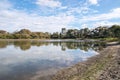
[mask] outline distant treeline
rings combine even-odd
[[[26,29],[22,29],[22,30],[14,32],[15,33],[10,33],[6,31],[2,30],[0,30],[0,38],[3,39],[49,39],[50,37],[50,33],[44,32],[46,33],[40,32],[31,32],[30,30]]]
[[[13,32],[15,33],[10,33],[6,31],[2,30],[0,30],[0,39],[82,39],[91,38],[89,39],[94,38],[120,38],[120,25],[112,25],[111,27],[103,26],[98,27],[93,29],[86,28],[78,30],[79,29],[70,29],[66,30],[64,27],[60,33],[58,32],[51,33],[47,32],[43,33],[45,32],[31,32],[31,31],[27,29],[23,29],[19,31]]]

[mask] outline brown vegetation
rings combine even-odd
[[[55,75],[51,78],[54,78],[51,80],[120,80],[120,60],[119,62],[120,58],[120,45],[111,45],[109,46],[103,50],[99,52],[100,54],[94,57],[93,57],[86,61],[81,63],[76,64],[76,65],[66,69],[60,71]]]

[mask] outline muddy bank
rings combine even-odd
[[[52,77],[52,80],[120,80],[120,45],[118,44],[110,44],[103,50],[98,52],[100,53],[100,54],[91,58],[86,61],[76,64],[76,65],[66,69],[60,71],[55,75]]]

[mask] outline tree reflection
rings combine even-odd
[[[65,48],[66,44],[64,42],[62,43],[60,43],[61,49],[63,51],[67,50],[66,49],[66,46]]]
[[[65,51],[67,49],[78,49],[82,50],[87,51],[90,49],[92,49],[96,51],[101,50],[104,48],[106,43],[104,42],[64,42],[62,43],[61,44],[62,50]]]
[[[15,41],[14,44],[14,46],[19,47],[20,47],[21,50],[27,50],[31,48],[31,42],[29,41]]]
[[[18,47],[22,50],[28,50],[32,47],[30,46],[39,46],[37,47],[44,46],[49,46],[51,44],[54,46],[61,46],[61,50],[64,51],[68,49],[78,49],[82,50],[87,51],[90,49],[92,49],[96,51],[101,50],[106,46],[106,43],[104,42],[52,42],[46,41],[48,42],[42,41],[34,41],[29,40],[25,41],[8,41],[10,42],[4,41],[0,41],[0,48],[4,48],[8,45],[12,44],[16,47]]]
[[[8,44],[8,42],[6,41],[0,41],[0,48],[6,48]]]
[[[43,45],[47,46],[51,43],[47,42],[44,42],[38,41],[32,41],[31,44],[33,46],[39,46],[37,47],[41,46],[45,46]]]

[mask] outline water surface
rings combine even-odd
[[[69,41],[36,41],[29,40],[25,41],[0,41],[0,80],[49,80],[49,76],[56,73],[59,70],[73,65],[77,63],[88,59],[89,58],[98,54],[96,51],[103,48],[104,44],[103,43],[93,42],[87,42]]]

